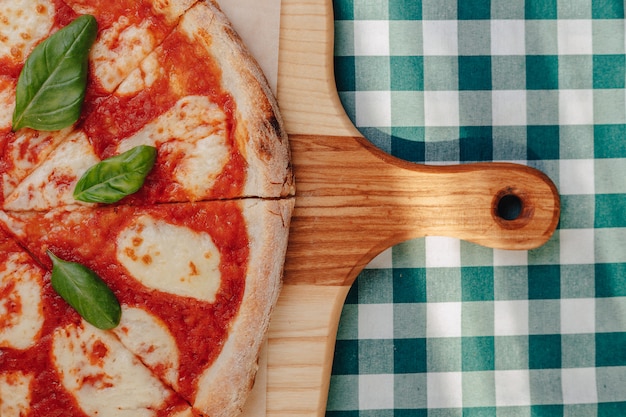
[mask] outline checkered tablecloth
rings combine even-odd
[[[562,215],[558,231],[544,247],[529,251],[494,250],[446,237],[429,237],[406,242],[379,255],[359,277],[348,296],[340,321],[326,417],[373,416],[556,417],[626,416],[626,73],[624,0],[335,0],[335,70],[338,90],[346,111],[365,137],[384,150],[403,159],[428,164],[499,160],[526,164],[542,170],[556,183],[562,198]]]

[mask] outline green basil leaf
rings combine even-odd
[[[101,329],[112,329],[119,324],[121,317],[121,307],[119,302],[112,291],[96,273],[82,264],[62,260],[49,251],[46,252],[52,261],[53,265],[51,280],[52,286],[56,292],[88,322]]]
[[[88,71],[88,59],[89,51],[97,35],[97,22],[92,15],[83,15],[52,35],[35,47],[27,59],[18,80],[16,91],[16,104],[12,122],[14,131],[24,127],[48,131],[59,130],[71,125],[78,120],[85,95]]]
[[[113,203],[128,195],[132,194],[139,190],[143,184],[146,177],[154,165],[157,153],[157,149],[153,146],[141,145],[123,153],[102,161],[88,169],[78,181],[73,194],[74,198],[81,201],[100,203]]]

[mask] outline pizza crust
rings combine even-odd
[[[278,104],[259,65],[246,48],[243,42],[217,4],[212,1],[203,1],[197,3],[186,12],[182,18],[178,29],[207,50],[214,57],[222,71],[222,87],[234,97],[237,108],[237,127],[236,136],[243,154],[248,164],[244,196],[267,198],[273,198],[294,195],[295,191],[287,136],[282,119],[278,110]]]
[[[203,373],[198,382],[197,393],[193,406],[211,417],[231,417],[241,412],[248,394],[252,387],[257,369],[258,356],[268,328],[270,315],[278,297],[282,282],[282,263],[275,260],[283,258],[286,251],[291,214],[295,203],[295,199],[282,199],[280,200],[246,200],[242,202],[244,216],[248,221],[250,255],[244,297],[237,317],[232,323],[228,338],[218,359]]]
[[[219,342],[218,354],[199,375],[191,392],[183,387],[181,378],[187,378],[187,374],[179,373],[184,355],[179,353],[180,344],[196,349],[183,339],[170,340],[171,335],[165,324],[169,316],[154,317],[149,310],[132,312],[121,298],[123,310],[120,326],[113,330],[121,344],[153,372],[166,385],[185,396],[195,409],[210,417],[233,417],[240,412],[251,389],[258,366],[257,359],[268,328],[270,316],[281,289],[283,260],[286,251],[290,221],[295,198],[279,199],[246,199],[228,203],[232,210],[241,213],[247,238],[246,271],[238,285],[243,285],[243,292],[236,313],[228,324],[226,338]],[[70,211],[60,208],[45,213],[39,212],[0,213],[4,225],[44,264],[46,248],[91,267],[105,279],[109,279],[101,268],[115,267],[115,254],[119,247],[111,247],[95,237],[96,245],[83,245],[83,241],[91,239],[83,233],[88,230],[99,231],[98,224],[110,231],[109,239],[123,232],[129,216],[140,219],[146,216],[142,208],[125,207],[95,208],[83,207]],[[212,207],[217,208],[222,202],[210,202],[197,209],[211,212],[206,217],[213,217]],[[88,260],[96,257],[105,260],[99,265],[90,265]],[[154,243],[146,234],[136,242]],[[192,208],[196,203],[186,203],[186,209]],[[187,328],[189,334],[195,333],[195,327]],[[204,222],[205,218],[200,214],[197,221]],[[189,240],[176,239],[188,244]],[[169,273],[162,270],[164,277]],[[76,237],[62,237],[69,234]],[[150,335],[138,337],[141,333]],[[178,256],[186,256],[176,252]]]
[[[242,193],[232,196],[242,208],[248,235],[249,254],[243,299],[218,356],[199,376],[192,404],[194,410],[185,410],[176,415],[191,415],[198,411],[201,415],[213,417],[233,417],[241,412],[252,387],[258,366],[257,359],[269,325],[270,315],[276,303],[281,288],[283,263],[286,252],[290,220],[295,202],[295,191],[288,139],[276,100],[259,66],[250,54],[224,14],[213,0],[197,1],[189,10],[190,0],[150,0],[154,5],[186,10],[175,29],[183,33],[196,44],[203,47],[221,70],[221,88],[234,99],[235,137],[238,150],[245,160],[245,179]],[[19,199],[5,197],[21,190],[24,196],[31,196],[26,191],[45,188],[50,182],[29,182],[24,179],[47,178],[46,162],[55,168],[72,165],[60,160],[55,166],[54,151],[64,149],[59,143],[77,131],[83,133],[79,124],[75,129],[56,133],[51,141],[44,141],[46,153],[36,153],[39,157],[2,178],[4,211],[0,211],[0,221],[17,239],[26,231],[20,227],[20,215],[28,216],[32,215],[53,216],[56,211],[65,211],[70,219],[82,210],[98,210],[97,206],[75,204],[74,200],[40,201],[41,205],[11,206],[11,202]],[[165,377],[152,369],[152,374],[167,386],[177,391],[176,376]],[[68,221],[51,225],[56,230],[67,230]],[[155,367],[164,362],[163,358],[154,354]],[[75,160],[82,160],[85,152],[80,152]],[[71,176],[75,180],[80,170],[76,169]],[[82,4],[82,0],[71,1],[74,6]],[[152,361],[146,360],[143,364],[150,367]],[[137,348],[149,350],[147,344]],[[94,156],[88,165],[97,162]],[[61,345],[60,351],[70,350]],[[15,158],[5,153],[4,158]],[[166,345],[164,352],[172,349]],[[92,247],[88,251],[101,249]],[[199,175],[207,181],[206,175]]]

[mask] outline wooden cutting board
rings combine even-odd
[[[356,276],[369,261],[383,250],[403,241],[428,235],[439,235],[459,238],[495,248],[512,249],[531,249],[545,243],[555,230],[559,215],[559,200],[557,190],[547,177],[538,171],[520,165],[497,163],[439,167],[417,165],[396,159],[374,148],[359,133],[344,112],[336,91],[333,72],[333,20],[331,0],[282,0],[278,81],[277,96],[290,139],[297,191],[285,268],[284,287],[271,320],[268,340],[267,391],[267,416],[324,416],[337,327],[345,296]],[[509,200],[520,204],[521,213],[514,219],[505,221],[499,208],[500,202]]]

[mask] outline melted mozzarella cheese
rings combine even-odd
[[[158,63],[157,53],[152,53],[141,62],[140,66],[131,72],[128,77],[119,86],[115,94],[126,95],[131,95],[152,86],[155,81],[164,73],[164,68]]]
[[[79,405],[87,415],[106,417],[154,417],[169,393],[166,387],[129,351],[109,332],[101,331],[84,322],[81,326],[72,325],[58,330],[53,334],[52,355],[53,362],[64,388],[73,394]]]
[[[146,20],[138,26],[131,25],[127,17],[122,16],[110,27],[100,32],[99,37],[94,44],[90,53],[90,59],[93,64],[95,75],[107,92],[112,92],[128,76],[131,70],[137,68],[145,57],[156,47],[157,41],[149,28],[150,22]]]
[[[142,309],[123,306],[120,324],[113,330],[124,346],[142,360],[151,370],[164,370],[164,375],[160,375],[167,384],[174,387],[178,386],[179,351],[174,338],[163,321]]]
[[[28,348],[36,343],[38,335],[43,325],[42,289],[42,272],[27,263],[26,255],[13,253],[9,255],[0,274],[0,293],[4,294],[0,301],[0,347],[9,347],[22,350]]]
[[[149,288],[185,297],[191,297],[213,303],[221,282],[221,276],[219,268],[220,256],[209,234],[196,232],[185,227],[173,225],[146,215],[139,218],[130,226],[121,232],[117,240],[117,258],[133,277]]]
[[[34,376],[20,372],[12,372],[10,373],[0,374],[0,416],[5,417],[19,417],[27,415],[30,407],[30,385]]]
[[[198,415],[194,413],[191,408],[177,412],[170,417],[195,417]]]
[[[47,157],[71,132],[71,128],[67,128],[63,130],[52,132],[46,132],[29,129],[21,129],[15,133],[13,137],[5,146],[4,153],[12,162],[10,169],[3,176],[3,192],[6,199],[14,190],[17,185],[38,166],[44,161]]]
[[[16,81],[8,77],[4,77],[0,76],[0,106],[2,106],[3,110],[0,114],[0,129],[10,129],[12,125],[12,115],[15,105],[15,95]]]
[[[37,210],[77,203],[73,196],[73,191],[78,180],[88,168],[99,162],[85,134],[79,131],[65,140],[52,151],[47,159],[26,177],[5,200],[4,208],[8,210]]]
[[[174,23],[194,2],[194,0],[181,0],[177,1],[165,0],[153,0],[151,3],[153,9],[155,13],[164,15],[169,23]]]
[[[20,62],[24,61],[33,48],[39,41],[48,36],[54,21],[54,15],[55,9],[54,2],[50,0],[13,0],[9,1],[4,1],[0,10],[0,58],[7,58],[14,62]]]
[[[174,167],[173,175],[175,180],[186,190],[191,200],[198,200],[202,199],[215,181],[228,161],[229,155],[229,148],[227,142],[227,131],[225,114],[217,105],[204,96],[189,96],[178,101],[174,107],[146,126],[134,135],[121,141],[117,151],[120,153],[139,145],[151,145],[159,148],[160,157],[164,164]]]

